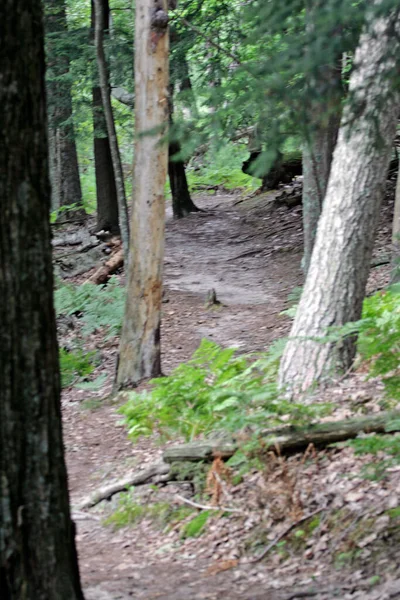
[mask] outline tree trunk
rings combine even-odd
[[[127,298],[121,339],[117,383],[118,388],[134,387],[143,378],[154,377],[161,374],[160,346],[160,331],[162,288],[162,274],[164,250],[165,204],[164,190],[168,164],[168,147],[163,141],[168,131],[168,51],[169,43],[167,9],[167,0],[136,0],[135,45],[135,140],[134,195],[132,217],[130,255],[128,271]]]
[[[332,64],[319,67],[316,72],[306,76],[306,85],[310,94],[310,98],[307,108],[307,122],[308,134],[303,146],[303,200],[303,223],[304,243],[303,266],[304,274],[308,272],[318,224],[327,187],[333,154],[340,123],[340,108],[342,95],[341,74],[341,63],[339,59]],[[307,30],[314,38],[317,34],[318,23],[316,16],[321,7],[321,0],[308,0],[306,14]],[[316,101],[310,100],[312,96]]]
[[[64,212],[60,213],[61,220],[66,217],[82,218],[84,214],[77,153],[72,115],[73,115],[71,89],[71,83],[69,79],[69,60],[65,53],[58,50],[55,35],[61,39],[66,39],[68,32],[65,3],[58,0],[46,0],[45,24],[47,35],[47,89],[49,120],[49,127],[51,169],[51,179],[53,190],[52,209],[58,209],[62,206],[75,205],[82,208],[78,211]]]
[[[108,231],[118,235],[120,232],[119,226],[118,203],[114,174],[110,145],[104,113],[100,86],[95,85],[92,89],[93,126],[94,144],[94,152],[97,206],[97,229]],[[102,4],[103,16],[104,34],[108,32],[109,10],[109,5],[108,0],[103,0]],[[94,39],[95,21],[95,8],[92,0],[91,5],[91,19],[92,39]],[[107,84],[108,82],[108,72],[107,74]]]
[[[172,198],[173,215],[176,220],[184,217],[193,212],[199,211],[198,207],[193,202],[191,198],[187,181],[184,162],[180,159],[176,160],[172,158],[181,152],[180,143],[171,141],[169,144],[169,152],[168,169]]]
[[[105,26],[104,21],[104,11],[103,6],[104,0],[94,0],[95,12],[95,42],[102,100],[106,122],[110,147],[118,201],[119,220],[119,224],[125,256],[128,256],[129,246],[129,221],[125,191],[123,173],[112,109],[106,59],[103,44],[104,30]]]
[[[392,264],[391,283],[400,283],[400,160],[399,160],[396,189],[395,198],[394,213],[392,233]]]
[[[320,381],[339,371],[346,371],[351,365],[355,351],[355,338],[348,339],[343,342],[321,343],[311,339],[324,337],[329,326],[340,326],[360,318],[372,251],[375,231],[397,119],[397,112],[400,99],[396,70],[400,65],[400,8],[381,18],[369,16],[356,53],[349,88],[349,102],[344,114],[334,155],[328,187],[306,283],[280,367],[280,384],[294,391],[305,391],[316,381]]]
[[[60,384],[55,317],[53,306],[53,275],[49,225],[50,191],[48,173],[42,13],[40,0],[7,0],[0,4],[0,34],[2,49],[0,99],[2,114],[0,121],[0,195],[2,203],[2,217],[0,221],[0,474],[0,598],[8,600],[84,600],[80,586],[73,524],[70,518],[66,471],[63,454],[60,402]]]

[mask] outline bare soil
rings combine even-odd
[[[400,598],[400,574],[395,546],[400,540],[398,529],[385,538],[387,521],[361,537],[374,536],[375,545],[384,544],[384,550],[375,556],[366,540],[357,564],[335,563],[333,558],[349,534],[366,521],[372,505],[376,521],[383,511],[400,506],[400,472],[394,471],[384,485],[367,482],[357,477],[364,461],[355,458],[350,449],[321,452],[309,466],[299,457],[291,458],[284,467],[278,465],[270,479],[259,471],[248,474],[243,485],[233,486],[229,494],[247,515],[213,520],[205,535],[192,539],[181,539],[177,528],[160,528],[148,520],[120,529],[104,524],[104,518],[117,506],[118,498],[85,512],[74,511],[81,573],[87,600],[136,599],[185,600],[203,599],[284,600],[299,598]],[[165,300],[163,306],[162,340],[163,366],[165,374],[191,356],[204,336],[224,346],[235,346],[242,352],[261,350],[290,330],[290,319],[280,314],[288,305],[288,293],[302,284],[301,257],[302,253],[301,208],[275,207],[272,192],[243,201],[236,195],[221,195],[196,198],[196,203],[203,211],[179,221],[167,220],[165,271]],[[105,342],[100,332],[89,339],[88,346],[99,349],[103,361],[96,373],[108,373],[107,384],[98,392],[87,392],[73,388],[65,390],[63,397],[64,434],[72,505],[76,504],[92,490],[158,460],[162,450],[155,439],[144,439],[134,445],[129,441],[117,411],[118,406],[110,396],[118,347],[116,338]],[[251,559],[287,527],[295,506],[282,503],[283,515],[278,519],[273,507],[275,500],[285,496],[283,480],[287,482],[298,478],[299,507],[305,514],[328,501],[330,506],[310,543],[298,551],[291,549],[288,557],[273,551],[261,563],[250,563]],[[371,411],[379,410],[380,382],[367,382],[357,373],[328,393],[338,401],[338,416],[355,413],[360,405]],[[164,500],[176,506],[176,494],[188,491],[187,485],[170,484],[158,491],[147,485],[138,493],[148,502]],[[384,256],[388,251],[392,202],[389,198],[382,210],[382,221],[377,239],[375,257]],[[369,291],[383,287],[388,281],[388,265],[371,269]],[[346,524],[333,539],[324,525],[331,517],[333,508],[341,511]],[[214,288],[221,305],[214,310],[206,307],[207,292]]]

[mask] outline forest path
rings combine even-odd
[[[279,313],[287,306],[287,295],[302,282],[301,261],[301,207],[290,209],[273,206],[274,193],[242,201],[235,195],[202,196],[195,201],[204,212],[193,214],[179,222],[167,218],[165,272],[165,292],[162,327],[162,360],[165,373],[189,358],[204,336],[224,346],[235,346],[245,352],[261,350],[288,331],[290,320]],[[280,563],[277,552],[259,564],[229,563],[239,550],[242,537],[249,534],[245,525],[223,518],[198,538],[181,540],[177,531],[162,530],[146,519],[130,527],[115,529],[103,522],[104,516],[117,506],[115,497],[112,503],[104,503],[88,513],[74,512],[81,574],[87,600],[265,600],[286,600],[295,598],[292,587],[301,587],[301,597],[327,600],[333,597],[375,599],[363,590],[347,595],[339,587],[343,583],[332,568],[323,574],[323,587],[317,591],[313,587],[313,578],[321,569],[311,561]],[[142,439],[134,445],[128,440],[115,405],[103,399],[111,389],[118,346],[117,339],[105,341],[100,333],[90,340],[91,347],[99,349],[103,360],[98,372],[108,372],[108,384],[97,393],[70,388],[63,393],[63,412],[64,432],[72,505],[96,489],[160,459],[161,449],[152,439]],[[137,489],[146,502],[162,499],[170,505],[176,503],[176,494],[183,490],[170,484],[156,493],[149,485]],[[222,307],[206,308],[207,292],[214,287]],[[382,229],[384,238],[390,239],[390,234]],[[309,596],[303,591],[311,586]]]
[[[205,336],[224,346],[237,346],[243,352],[262,350],[273,340],[287,331],[290,319],[278,315],[286,306],[288,293],[301,282],[301,210],[274,206],[271,193],[242,201],[235,195],[202,196],[195,199],[202,211],[175,222],[167,212],[165,270],[165,297],[163,307],[162,341],[163,368],[166,373],[190,356]],[[89,600],[133,598],[180,600],[200,599],[279,598],[261,594],[262,566],[253,567],[246,576],[235,569],[209,577],[206,569],[216,561],[196,558],[196,553],[188,551],[168,551],[168,535],[156,533],[150,525],[116,530],[103,525],[95,513],[92,517],[77,516],[77,538],[82,576]],[[90,393],[75,389],[65,391],[63,401],[64,431],[72,504],[99,486],[122,476],[131,470],[157,460],[161,451],[151,440],[143,439],[133,446],[126,436],[115,407],[106,403],[93,410],[83,408],[96,404],[96,399],[110,390],[117,350],[117,340],[105,344],[100,338],[94,345],[101,348],[104,369],[109,372],[109,384],[106,390]],[[206,309],[206,299],[209,289],[215,289],[221,307]]]

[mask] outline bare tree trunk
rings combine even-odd
[[[136,0],[135,48],[135,135],[134,194],[132,217],[130,254],[125,312],[120,348],[119,363],[116,383],[118,388],[134,387],[141,379],[161,375],[160,344],[160,331],[162,288],[162,276],[164,249],[165,203],[164,191],[168,162],[168,147],[164,141],[168,128],[168,52],[169,46],[167,0]]]
[[[182,218],[193,212],[198,212],[199,210],[197,206],[192,201],[187,181],[184,162],[180,159],[176,160],[174,156],[179,154],[181,150],[180,144],[177,141],[169,143],[169,154],[168,169],[172,198],[173,215],[176,220]]]
[[[52,205],[53,209],[74,204],[78,207],[83,207],[78,211],[60,213],[61,218],[70,217],[80,218],[84,216],[78,161],[73,120],[71,85],[69,78],[69,60],[64,53],[60,54],[55,47],[54,35],[67,37],[68,32],[65,3],[57,0],[46,0],[45,4],[46,10],[45,24],[48,35],[47,52],[48,85],[47,86],[49,115],[49,136],[52,142],[50,146],[51,156],[51,180],[54,187]]]
[[[113,115],[108,79],[107,64],[103,45],[104,29],[104,21],[103,0],[94,0],[95,12],[95,42],[102,100],[107,127],[114,172],[115,183],[117,192],[119,216],[119,223],[125,256],[128,257],[129,245],[129,221],[125,191],[123,173],[119,150],[117,137]]]
[[[392,264],[391,283],[396,283],[400,282],[400,159],[399,162],[395,198],[394,213],[392,233]]]
[[[288,342],[280,366],[280,384],[296,391],[306,390],[316,381],[325,379],[335,372],[347,370],[351,365],[355,351],[355,338],[339,343],[321,343],[309,338],[324,337],[328,327],[341,325],[360,318],[372,251],[375,231],[397,119],[397,112],[400,99],[397,77],[400,61],[400,8],[379,19],[369,15],[355,57],[349,88],[349,102],[344,114],[331,170],[328,187],[307,279]]]
[[[0,597],[6,600],[83,600],[79,577],[73,525],[70,517],[66,470],[63,453],[60,401],[60,384],[55,317],[53,306],[53,275],[49,225],[50,191],[48,172],[42,12],[40,0],[19,0],[0,3],[0,36],[2,49],[0,99],[2,114],[0,121],[0,196],[2,204],[2,216],[0,220],[0,473]]]
[[[97,229],[111,232],[118,235],[120,232],[119,226],[118,201],[111,152],[100,87],[95,85],[92,90],[94,153],[96,185],[97,208],[96,212],[97,216]],[[108,30],[109,12],[109,5],[108,0],[103,0],[102,4],[103,16],[104,34],[106,35]],[[91,1],[91,23],[92,39],[94,39],[95,21],[95,9],[93,0]],[[108,72],[107,74],[107,84],[108,82]]]
[[[339,59],[331,64],[321,66],[312,74],[306,76],[306,84],[316,101],[309,100],[307,107],[307,115],[308,139],[304,142],[302,159],[303,183],[302,201],[303,205],[303,226],[304,240],[303,271],[307,274],[314,245],[317,228],[327,187],[333,154],[340,123],[340,109],[343,90],[341,84],[341,63]],[[319,0],[308,0],[306,14],[307,30],[314,38],[318,33],[318,22],[316,18],[323,2]]]

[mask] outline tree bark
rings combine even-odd
[[[119,389],[133,387],[142,379],[161,375],[160,342],[160,330],[162,291],[162,275],[164,251],[165,197],[164,191],[168,164],[168,148],[164,140],[168,130],[168,52],[169,44],[167,6],[167,0],[136,0],[135,40],[135,138],[134,195],[131,228],[131,240],[128,272],[127,295],[121,341],[116,385]]]
[[[63,206],[75,204],[80,210],[60,213],[60,218],[82,218],[84,214],[77,153],[73,120],[71,85],[69,78],[69,60],[65,53],[57,51],[55,35],[65,40],[68,34],[65,2],[56,0],[46,0],[45,23],[47,36],[47,87],[49,122],[50,153],[51,167],[50,171],[52,187],[52,209],[56,210]]]
[[[109,231],[114,234],[120,234],[119,223],[118,202],[110,145],[104,113],[100,86],[94,85],[92,89],[93,128],[94,144],[94,153],[96,186],[97,208],[97,226],[98,230],[102,230]],[[108,30],[109,12],[109,5],[108,0],[103,0],[102,4],[104,33],[105,36]],[[95,9],[93,0],[91,1],[91,21],[92,39],[94,39],[95,21]],[[108,82],[108,72],[107,74],[107,84]]]
[[[198,212],[199,210],[192,200],[191,197],[187,181],[184,162],[180,159],[176,160],[172,157],[180,153],[181,150],[179,142],[169,142],[169,150],[168,171],[172,197],[172,201],[173,215],[176,220],[182,218],[193,212]]]
[[[281,361],[279,377],[280,384],[294,392],[307,390],[313,383],[329,378],[333,373],[347,370],[351,365],[355,352],[355,338],[349,338],[341,342],[322,343],[309,338],[323,338],[329,326],[340,326],[360,318],[374,240],[374,236],[397,120],[397,114],[400,97],[396,70],[400,65],[400,8],[381,18],[369,15],[355,55],[354,66],[349,85],[349,101],[344,113],[335,152],[325,200],[306,282],[288,342]],[[374,3],[375,10],[380,1]]]
[[[0,221],[0,564],[0,597],[9,600],[82,600],[74,538],[74,528],[70,517],[66,470],[63,454],[60,402],[60,384],[55,317],[53,306],[53,273],[51,255],[49,213],[51,196],[48,173],[42,13],[40,0],[4,0],[0,5],[0,36],[2,49],[0,99],[2,114],[0,121],[0,196],[2,204],[2,217]]]
[[[400,162],[399,160],[395,198],[393,223],[392,232],[392,263],[391,282],[392,284],[400,282]]]
[[[121,234],[125,256],[128,256],[129,248],[129,221],[122,166],[121,161],[111,101],[106,59],[103,44],[104,30],[105,26],[104,21],[104,13],[103,6],[104,0],[94,0],[95,14],[95,42],[102,100],[107,127],[117,194],[119,218],[119,226]]]
[[[306,86],[309,90],[310,98],[307,109],[307,124],[308,134],[303,146],[303,195],[303,227],[304,241],[303,268],[305,275],[308,272],[318,224],[327,187],[333,154],[337,138],[340,122],[340,112],[341,100],[343,92],[341,82],[341,62],[338,56],[337,62],[319,67],[314,73],[306,75]],[[321,6],[321,0],[308,0],[306,14],[307,32],[317,36],[317,26],[316,15]]]

